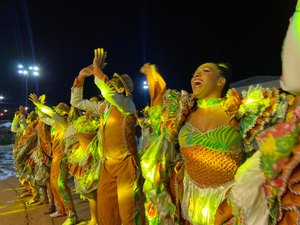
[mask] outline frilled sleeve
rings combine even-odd
[[[244,139],[247,153],[256,149],[255,141],[255,137],[259,132],[268,127],[278,123],[284,122],[287,118],[288,108],[290,104],[290,97],[283,93],[281,95],[278,90],[274,88],[265,88],[259,85],[254,86],[250,86],[248,90],[242,92],[243,99],[237,114],[236,117],[240,122],[240,126],[241,134]]]
[[[183,91],[181,93],[174,90],[167,90],[163,96],[163,100],[161,104],[155,105],[149,108],[149,113],[150,129],[147,146],[141,158],[141,163],[142,173],[145,180],[143,187],[146,199],[145,200],[145,211],[149,224],[159,224],[163,225],[175,223],[175,207],[168,191],[169,181],[168,172],[172,163],[176,160],[178,150],[176,145],[178,132],[181,126],[193,105],[193,99],[187,92]]]
[[[175,90],[170,89],[166,91],[163,97],[163,101],[161,111],[161,117],[160,115],[161,122],[160,126],[161,132],[165,134],[167,139],[176,143],[178,138],[177,137],[179,131],[185,120],[187,116],[194,104],[194,101],[191,95],[184,91],[179,92]]]

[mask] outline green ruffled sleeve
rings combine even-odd
[[[162,104],[151,106],[148,111],[150,124],[150,130],[148,139],[148,143],[141,158],[141,163],[142,173],[145,180],[143,186],[143,190],[145,194],[145,213],[149,224],[154,225],[161,224],[159,225],[175,224],[175,206],[172,202],[172,199],[168,191],[169,187],[169,172],[171,164],[177,159],[178,151],[176,143],[177,141],[177,135],[180,128],[194,103],[192,97],[185,91],[180,92],[173,90],[167,90],[164,95]]]
[[[243,99],[237,114],[237,118],[240,122],[240,128],[241,134],[245,141],[246,151],[249,152],[255,150],[256,146],[254,138],[258,133],[266,128],[278,123],[282,123],[286,120],[289,103],[289,99],[287,95],[283,93],[281,95],[278,90],[274,88],[266,88],[259,85],[254,86],[250,86],[248,90],[242,92]]]
[[[193,100],[192,96],[185,91],[178,92],[178,91],[172,89],[168,89],[163,97],[163,101],[161,105],[157,106],[150,107],[149,112],[151,119],[151,124],[152,128],[156,134],[164,134],[168,140],[177,143],[177,136],[179,131],[187,116],[194,104],[194,100]]]
[[[149,108],[149,117],[151,122],[150,123],[152,131],[157,135],[159,135],[161,132],[161,120],[162,108],[162,104],[158,105],[156,105]]]

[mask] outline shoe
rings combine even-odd
[[[59,211],[55,211],[55,212],[50,214],[49,216],[53,218],[62,217],[67,215],[64,213],[60,213]]]
[[[53,213],[56,211],[54,206],[50,206],[50,207],[46,209],[43,213],[45,215]]]
[[[26,202],[27,205],[30,205],[38,202],[40,200],[37,198],[33,198]]]

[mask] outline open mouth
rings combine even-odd
[[[197,87],[201,87],[203,83],[203,81],[198,79],[193,81],[193,86],[197,88]]]

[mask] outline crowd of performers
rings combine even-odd
[[[79,224],[68,182],[70,175],[74,178],[76,192],[89,201],[91,216],[90,221],[80,222],[90,225],[121,225],[146,224],[157,225],[190,224],[196,225],[229,224],[269,225],[274,224],[300,224],[300,141],[299,137],[300,103],[300,2],[298,1],[283,43],[281,89],[258,86],[251,86],[240,94],[233,88],[229,89],[229,81],[232,73],[227,63],[207,62],[197,68],[191,80],[192,93],[166,88],[166,84],[156,65],[145,63],[139,71],[145,75],[148,83],[151,102],[144,110],[144,116],[138,116],[132,96],[133,82],[129,75],[116,73],[109,79],[103,70],[106,64],[106,52],[101,48],[95,50],[93,64],[82,69],[74,81],[71,91],[70,105],[62,102],[54,107],[47,106],[45,95],[30,94],[29,98],[35,106],[35,110],[26,115],[25,110],[21,107],[15,115],[11,130],[16,133],[16,140],[13,152],[16,169],[21,182],[33,196],[26,204],[49,204],[45,213],[53,217],[68,216],[64,224]],[[102,95],[84,100],[84,80],[92,76]],[[141,126],[141,142],[137,146],[136,127]]]

